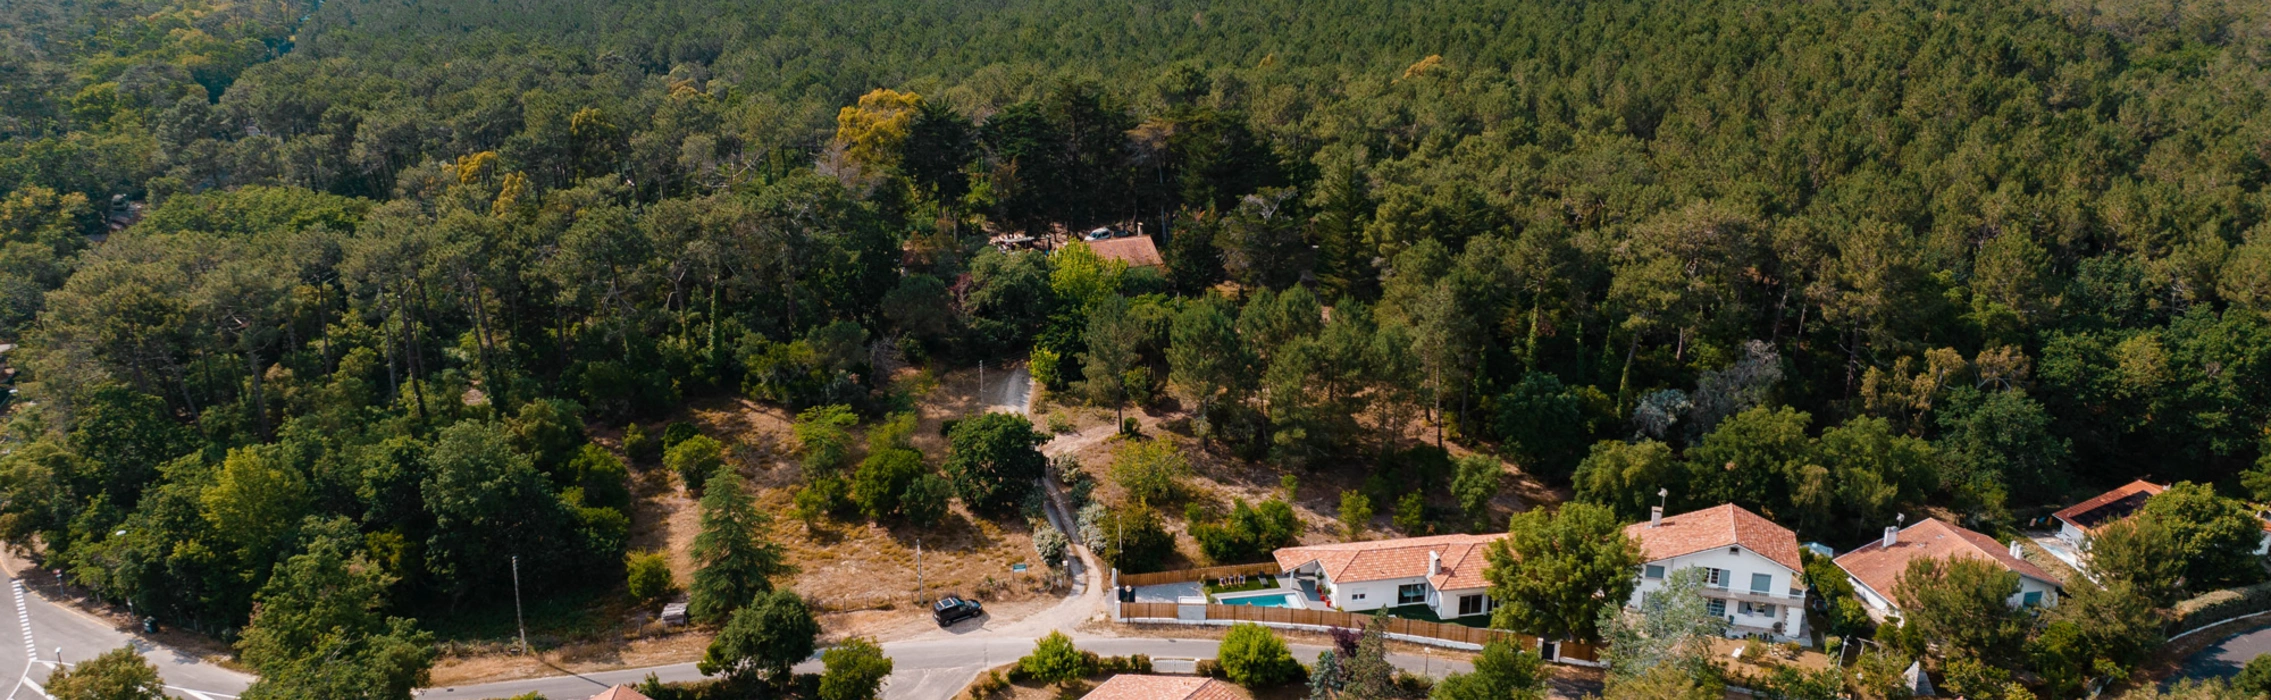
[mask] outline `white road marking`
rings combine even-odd
[[[13,599],[18,615],[25,643],[27,656],[27,664],[15,687],[11,688],[6,698],[12,700],[21,689],[27,685],[43,697],[51,697],[40,686],[29,679],[29,674],[34,662],[38,661],[36,646],[33,639],[27,607],[24,602],[25,588],[20,580],[11,580]]]
[[[5,696],[0,696],[0,700],[12,700],[23,688],[28,687],[41,696],[53,700],[53,696],[48,694],[40,684],[29,679],[28,675],[31,668],[36,665],[44,665],[55,668],[68,668],[76,665],[39,658],[30,623],[28,607],[25,603],[26,589],[20,580],[12,581],[13,595],[25,641],[28,662],[27,667],[16,688]],[[167,685],[163,688],[187,694],[198,700],[235,700],[238,696]]]

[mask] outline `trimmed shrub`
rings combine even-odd
[[[1283,641],[1269,629],[1253,623],[1239,623],[1232,626],[1220,644],[1218,658],[1224,674],[1231,681],[1250,688],[1267,688],[1301,681],[1305,670],[1292,656]]]

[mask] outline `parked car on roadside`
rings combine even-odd
[[[941,627],[950,626],[960,621],[981,616],[983,612],[982,606],[978,601],[963,599],[953,595],[941,597],[933,606],[933,618]]]

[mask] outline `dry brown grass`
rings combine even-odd
[[[432,671],[431,687],[443,687],[576,673],[671,664],[698,658],[713,636],[705,631],[694,630],[658,637],[625,641],[611,640],[584,642],[541,652],[534,657],[503,652],[447,655],[437,661]]]
[[[782,546],[796,572],[783,584],[815,601],[827,639],[858,635],[888,639],[908,637],[934,627],[925,608],[916,604],[915,545],[921,541],[924,582],[931,597],[950,592],[979,597],[996,618],[1012,618],[1054,602],[1032,549],[1029,526],[1020,521],[996,522],[974,517],[957,505],[943,522],[923,526],[827,521],[809,527],[790,516],[795,490],[805,480],[793,450],[793,415],[785,409],[737,397],[700,399],[651,426],[649,433],[658,436],[667,423],[686,420],[725,445],[727,463],[756,487],[759,508],[775,515],[770,537]],[[546,651],[541,660],[512,655],[503,648],[471,647],[442,660],[435,670],[435,684],[456,684],[681,662],[697,658],[710,639],[707,632],[658,630],[642,622],[655,611],[641,610],[627,613],[619,632]],[[688,584],[696,567],[689,551],[699,530],[699,505],[673,474],[653,463],[634,469],[631,548],[666,552],[680,587]],[[944,421],[975,410],[976,371],[953,372],[941,377],[910,369],[897,379],[916,394],[920,420],[914,442],[935,463],[943,459],[947,445],[938,430]],[[620,426],[591,426],[594,441],[620,453]],[[1028,563],[1028,573],[1011,572],[1015,563]]]

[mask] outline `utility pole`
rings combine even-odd
[[[984,394],[984,363],[981,359],[978,363],[979,376],[978,383],[978,397],[980,401],[980,405],[981,413],[985,412],[987,406]]]
[[[917,567],[918,589],[918,603],[927,603],[927,590],[925,589],[922,572],[922,548],[920,539],[917,537],[916,542],[915,555]]]
[[[520,650],[523,654],[528,652],[525,630],[525,622],[522,609],[520,586],[517,566],[518,558],[515,554],[511,559],[515,597],[516,617],[516,625],[518,629]]]

